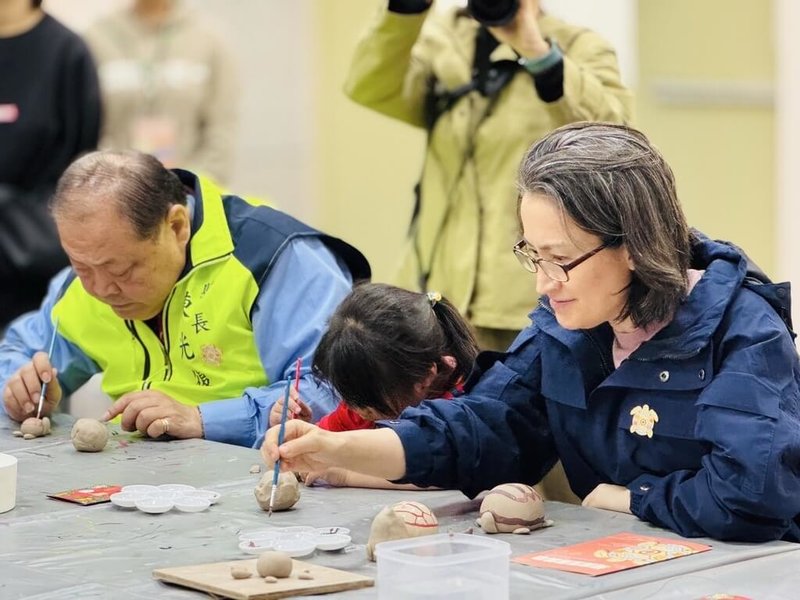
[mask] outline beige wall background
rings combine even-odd
[[[775,51],[771,2],[744,0],[669,0],[640,0],[638,25],[639,65],[639,84],[637,88],[638,124],[662,150],[675,171],[680,196],[691,224],[713,237],[729,239],[739,244],[769,273],[775,273],[774,103],[773,99]]]
[[[413,186],[418,177],[424,145],[424,133],[361,108],[346,99],[340,91],[355,43],[373,16],[380,0],[186,0],[184,4],[209,14],[239,59],[243,81],[237,168],[231,188],[237,192],[267,195],[285,210],[356,244],[369,256],[377,280],[390,280],[410,216]],[[542,0],[550,11],[596,28],[619,47],[624,77],[637,93],[637,123],[663,151],[675,170],[680,195],[691,222],[712,236],[732,239],[741,245],[771,274],[776,268],[776,215],[781,212],[776,204],[775,59],[774,2],[738,0]],[[127,0],[45,0],[45,7],[78,31],[110,8],[127,4]],[[452,4],[456,0],[438,0],[438,4]]]

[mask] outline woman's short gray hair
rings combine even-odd
[[[677,197],[672,170],[658,151],[641,132],[623,125],[582,122],[561,127],[534,144],[527,152],[519,168],[518,185],[520,200],[524,194],[541,194],[554,200],[564,213],[582,229],[598,236],[610,247],[626,246],[634,265],[633,279],[620,318],[631,318],[635,325],[642,326],[670,319],[686,294],[688,269],[690,260],[690,232]]]

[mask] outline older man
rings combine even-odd
[[[0,382],[6,414],[18,421],[35,414],[42,382],[48,382],[43,414],[51,414],[63,397],[94,374],[103,372],[103,390],[116,400],[103,418],[121,417],[122,429],[139,431],[148,436],[197,437],[241,445],[255,446],[264,431],[271,405],[283,393],[285,377],[292,375],[296,359],[303,356],[305,368],[301,383],[303,397],[316,404],[314,414],[323,415],[336,406],[328,390],[309,381],[311,358],[330,314],[350,289],[354,279],[369,278],[369,265],[359,251],[344,242],[321,233],[283,213],[221,192],[213,183],[186,171],[165,169],[156,159],[139,152],[92,152],[71,165],[60,179],[51,206],[63,247],[73,266],[55,277],[40,310],[14,321],[0,345]],[[57,321],[58,327],[53,355],[44,353]]]

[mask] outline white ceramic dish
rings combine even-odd
[[[306,526],[290,526],[286,527],[276,528],[282,535],[295,534],[307,534],[312,536],[316,534],[316,530],[314,527]]]
[[[157,486],[159,490],[167,492],[181,492],[194,491],[197,489],[193,486],[184,484],[162,484]]]
[[[247,541],[241,541],[238,546],[241,551],[248,554],[254,554],[256,555],[266,551],[273,550],[273,540],[251,540]]]
[[[200,512],[209,508],[212,504],[207,499],[183,496],[178,496],[174,501],[174,507],[178,510],[184,512]]]
[[[337,534],[350,535],[350,529],[345,527],[321,527],[316,529],[316,533],[319,535],[333,535]]]
[[[143,497],[136,500],[135,504],[137,509],[150,514],[158,514],[166,512],[172,509],[173,504],[171,499],[164,498],[157,496],[151,496],[149,497]]]
[[[123,508],[135,508],[136,501],[143,498],[143,495],[133,492],[119,492],[110,496],[109,499],[113,505]]]
[[[323,551],[332,551],[341,550],[351,543],[351,536],[343,534],[325,534],[316,537],[316,548]]]
[[[274,542],[275,540],[282,539],[283,535],[278,532],[273,532],[269,533],[265,532],[250,537],[239,540],[245,542],[253,542],[259,545],[263,545]]]
[[[293,558],[303,557],[312,554],[316,547],[314,538],[306,537],[294,539],[280,539],[274,542],[272,549],[278,551],[284,552]]]
[[[182,496],[198,498],[202,498],[208,500],[212,505],[216,503],[222,495],[218,492],[209,490],[197,489],[195,490],[190,490],[182,492],[181,493]]]
[[[266,528],[264,529],[250,530],[239,533],[238,539],[241,541],[248,541],[260,537],[265,537],[278,535],[280,528]]]
[[[159,490],[159,488],[153,485],[137,484],[132,485],[128,485],[121,488],[121,492],[132,493],[144,494],[157,493]]]

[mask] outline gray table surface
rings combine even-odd
[[[0,599],[112,598],[124,600],[148,598],[189,599],[207,595],[155,581],[150,573],[157,568],[250,558],[237,549],[239,531],[270,526],[311,525],[316,527],[341,526],[350,527],[354,545],[338,553],[318,552],[302,560],[376,577],[376,565],[366,560],[365,548],[371,520],[383,506],[408,498],[426,503],[438,517],[441,531],[461,532],[473,526],[479,504],[454,491],[410,492],[360,489],[304,488],[296,509],[268,517],[256,504],[252,491],[260,475],[249,474],[250,466],[262,463],[257,450],[198,440],[159,442],[115,431],[105,451],[95,454],[77,453],[69,441],[70,417],[58,416],[52,436],[26,441],[10,436],[15,425],[0,415],[0,451],[18,457],[17,508],[0,516]],[[730,574],[747,573],[740,581],[766,591],[775,575],[800,583],[792,565],[800,565],[800,545],[778,542],[763,544],[735,544],[699,539],[713,547],[712,551],[628,571],[596,577],[511,564],[511,598],[542,597],[556,599],[591,598],[694,598],[727,590],[715,585],[733,581]],[[100,484],[135,484],[185,483],[222,493],[220,501],[206,512],[152,515],[102,504],[87,507],[47,498],[48,493]],[[551,549],[625,531],[681,539],[675,535],[642,522],[632,516],[556,503],[547,503],[547,513],[556,525],[527,536],[499,536],[512,545],[512,555]],[[350,598],[376,598],[376,587],[338,594]],[[474,535],[485,535],[476,527]]]

